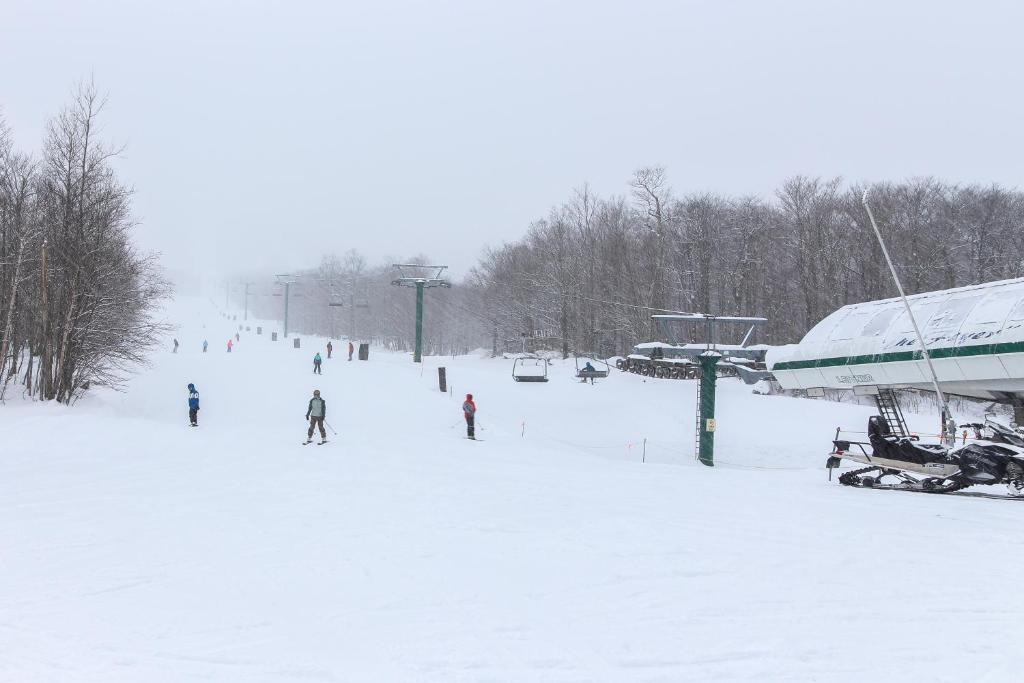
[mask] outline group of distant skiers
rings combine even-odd
[[[322,357],[320,353],[316,352],[313,358],[313,374],[322,374]],[[352,361],[354,350],[354,344],[350,341],[348,343],[348,361]],[[329,340],[326,346],[327,356],[328,359],[332,359],[333,345]]]
[[[319,390],[314,390],[312,398],[308,402],[305,418],[309,423],[306,441],[302,444],[312,443],[314,431],[319,431],[321,439],[319,444],[327,443],[327,436],[325,428],[326,410],[326,402]],[[467,394],[462,407],[467,427],[467,438],[475,440],[475,419],[476,407],[472,394]],[[198,427],[199,393],[194,383],[189,383],[187,387],[188,391],[189,426]],[[322,358],[320,353],[316,352],[313,359],[314,367],[312,371],[316,374],[322,374]],[[355,348],[351,340],[348,344],[348,360],[351,362]],[[329,340],[326,346],[328,360],[332,357],[333,345]],[[230,353],[234,342],[229,338],[226,350]],[[174,339],[174,354],[179,347],[178,340]],[[207,352],[208,342],[204,339],[203,346],[203,352]],[[235,341],[239,340],[239,336],[236,332]]]
[[[234,340],[228,338],[226,351],[230,354],[235,342],[240,341],[240,335],[236,332]],[[178,340],[174,337],[173,344],[172,353],[177,353],[180,345]],[[204,339],[202,343],[202,352],[207,354],[209,343],[208,345],[208,340]]]
[[[234,339],[228,338],[226,348],[227,353],[231,353],[235,343],[240,341],[240,334],[236,332]],[[314,357],[314,373],[322,374],[320,366],[322,359],[318,351]],[[352,342],[348,341],[348,360],[352,362],[355,348]],[[333,346],[332,342],[328,341],[326,347],[328,359],[332,358]],[[178,340],[174,337],[173,342],[172,353],[177,353],[180,345]],[[202,343],[202,352],[207,354],[209,343],[205,338]]]

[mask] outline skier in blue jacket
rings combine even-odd
[[[199,393],[193,383],[188,384],[189,396],[188,401],[190,425],[194,427],[198,426],[197,418],[197,414],[199,410]]]

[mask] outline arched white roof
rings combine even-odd
[[[789,380],[804,387],[867,384],[915,384],[910,375],[901,372],[900,382],[892,375],[893,367],[866,374],[856,368],[911,363],[921,360],[920,346],[901,299],[894,298],[849,305],[839,309],[814,326],[798,344],[774,348],[768,354],[768,365],[785,387]],[[1020,278],[913,295],[908,300],[930,353],[938,362],[946,358],[940,380],[976,380],[981,372],[979,362],[982,358],[1024,353],[1024,278]],[[798,382],[786,371],[819,370],[840,367],[852,368],[847,375],[825,372],[820,383],[807,385],[814,378],[805,376]],[[1014,369],[1002,373],[1000,379],[1024,379],[1024,373]]]

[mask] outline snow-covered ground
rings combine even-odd
[[[885,680],[1010,681],[1019,679],[1024,606],[1017,575],[1024,556],[1017,501],[849,489],[828,482],[823,466],[834,428],[864,429],[869,407],[756,395],[733,379],[719,383],[716,469],[693,462],[694,382],[645,379],[616,372],[592,387],[573,380],[573,363],[555,363],[548,384],[516,384],[507,359],[429,358],[419,367],[408,356],[373,350],[369,362],[346,362],[339,340],[322,376],[313,377],[311,357],[327,341],[303,337],[301,350],[247,332],[229,356],[223,344],[236,327],[199,299],[175,305],[181,352],[162,351],[123,395],[97,390],[73,408],[10,401],[0,411],[0,681],[534,681]],[[336,436],[325,446],[303,446],[306,404],[313,388],[322,390]],[[468,390],[478,400],[480,444],[465,440],[460,398]],[[203,397],[198,430],[187,427],[186,383],[195,381]],[[446,365],[453,395],[437,391],[436,366]],[[916,427],[926,431],[933,418],[913,416]]]

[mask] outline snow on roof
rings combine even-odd
[[[1010,345],[1024,342],[1024,277],[912,295],[907,298],[928,349],[938,358],[1003,353]],[[813,366],[856,366],[903,361],[919,362],[920,345],[902,300],[898,297],[847,305],[830,314],[812,328],[798,344],[774,348],[768,352],[768,366],[773,369],[798,371]],[[881,383],[876,373],[871,373],[875,382]],[[861,376],[847,373],[842,378]]]
[[[662,342],[645,342],[645,343],[636,344],[635,348],[640,349],[668,348],[675,348],[674,345]]]
[[[974,292],[993,289],[1002,289],[1016,285],[1024,287],[1024,278],[1016,278],[970,285],[942,290],[938,290],[910,295],[906,298],[912,302],[917,299],[936,297],[968,292]],[[842,308],[850,308],[886,304],[895,302],[902,303],[900,297],[896,297],[853,304],[849,304]]]
[[[753,350],[757,351],[766,350],[771,347],[763,344],[759,345],[742,346],[737,344],[715,344],[711,345],[704,343],[698,343],[675,345],[662,342],[646,342],[635,345],[634,349],[640,350],[660,348],[665,349],[681,349],[695,351],[702,351],[706,350],[710,347],[714,350],[734,351],[747,350]]]
[[[687,358],[679,358],[667,357],[657,359],[657,363],[674,364],[693,364],[693,361]],[[650,356],[641,354],[629,354],[628,359],[647,361],[651,360]]]
[[[723,316],[718,316],[696,313],[681,313],[679,314],[665,314],[653,315],[652,318],[660,320],[679,320],[686,321],[709,320],[724,322],[751,323],[756,323],[767,322],[767,318],[759,317]]]

